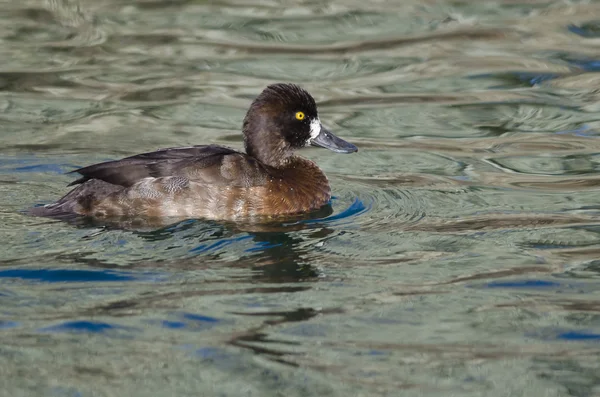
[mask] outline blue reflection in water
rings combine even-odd
[[[496,281],[488,283],[485,286],[488,288],[540,288],[559,287],[562,285],[561,283],[542,280],[513,280],[509,281]]]
[[[355,198],[351,205],[343,211],[335,215],[332,215],[328,217],[323,219],[323,221],[328,222],[349,218],[356,216],[362,213],[371,209],[372,203],[365,205],[359,198]]]
[[[217,250],[217,249],[225,247],[235,243],[250,239],[253,237],[245,234],[244,236],[240,236],[231,238],[222,239],[212,243],[208,244],[202,244],[190,250],[190,252],[199,253],[203,253]]]
[[[219,319],[213,317],[202,315],[190,313],[183,313],[183,317],[186,319],[194,321],[201,322],[216,323],[220,321]]]
[[[104,333],[108,331],[123,330],[132,330],[134,329],[108,323],[80,320],[82,321],[72,321],[66,322],[56,325],[43,328],[39,331],[46,332],[62,332],[85,333]]]
[[[162,320],[161,323],[162,327],[172,329],[181,329],[186,327],[186,322],[176,321]]]
[[[579,26],[572,24],[567,26],[567,29],[571,32],[585,38],[595,38],[600,37],[600,28],[599,30],[600,25],[596,22],[597,23],[586,23]]]
[[[8,329],[17,327],[19,324],[18,322],[10,321],[0,320],[0,329]]]
[[[588,72],[593,72],[600,71],[600,60],[588,59],[584,59],[582,60],[574,60],[570,61],[571,64]]]
[[[273,243],[266,241],[259,241],[254,245],[256,246],[246,249],[245,252],[251,252],[262,251],[271,248],[277,247],[283,245],[280,243]]]
[[[329,216],[324,218],[318,219],[311,219],[301,220],[291,224],[327,224],[335,221],[354,217],[367,211],[372,208],[372,202],[366,204],[361,200],[359,198],[355,198],[349,207],[337,214]]]
[[[570,134],[575,135],[581,137],[591,137],[596,135],[596,131],[590,126],[588,125],[583,125],[575,129],[569,130],[562,130],[555,133],[559,135],[564,134]]]
[[[513,71],[515,72],[491,73],[476,74],[468,76],[469,79],[500,79],[509,80],[530,86],[534,86],[561,76],[558,74],[552,73]],[[509,83],[490,87],[490,89],[501,89],[512,86]]]
[[[27,280],[34,280],[49,283],[72,282],[103,282],[126,281],[130,281],[141,278],[139,276],[147,276],[151,274],[147,273],[138,274],[111,270],[82,270],[60,269],[8,269],[0,271],[0,278],[17,278]]]
[[[577,331],[567,331],[557,335],[557,339],[576,341],[600,341],[600,334]]]
[[[554,328],[543,328],[524,334],[528,337],[549,341],[558,341],[585,342],[596,342],[600,341],[600,334],[596,332],[587,330],[560,329]]]
[[[52,387],[50,390],[50,394],[51,396],[70,397],[81,397],[84,395],[76,389],[71,387],[68,387],[58,386],[56,387]]]
[[[42,173],[63,174],[76,168],[76,166],[71,164],[63,164],[41,163],[39,162],[44,160],[33,157],[4,158],[0,159],[0,172],[13,173]]]
[[[65,173],[65,169],[63,165],[55,164],[35,164],[37,165],[32,165],[14,168],[10,171],[20,173],[26,173],[30,172],[37,173],[48,173],[61,174]]]
[[[182,329],[196,331],[201,331],[213,328],[216,325],[222,321],[217,318],[204,315],[189,313],[182,313],[178,316],[182,318],[178,320],[151,320],[147,323],[159,325],[160,327],[178,330]]]

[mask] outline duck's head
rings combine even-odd
[[[321,124],[314,98],[305,90],[293,84],[275,84],[267,87],[262,92],[252,103],[244,119],[243,128],[246,152],[260,161],[270,166],[279,167],[285,164],[288,157],[292,155],[293,151],[310,145],[326,148],[338,153],[352,153],[358,150],[356,146],[334,135]]]

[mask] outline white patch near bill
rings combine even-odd
[[[319,119],[320,118],[316,118],[311,121],[310,126],[310,140],[314,139],[320,134],[321,130],[321,123]]]

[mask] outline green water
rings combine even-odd
[[[600,365],[600,95],[600,3],[588,1],[357,1],[353,0],[315,1],[26,0],[0,3],[0,301],[0,396],[600,396]],[[305,223],[258,230],[232,224],[192,220],[155,230],[128,230],[63,223],[24,215],[24,209],[60,198],[75,177],[65,173],[77,167],[164,147],[211,143],[241,148],[241,123],[250,101],[269,83],[284,81],[300,84],[316,96],[323,124],[361,149],[354,155],[339,155],[315,148],[302,151],[325,170],[334,189],[333,213]]]

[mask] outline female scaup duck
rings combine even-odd
[[[316,210],[329,202],[331,194],[327,178],[314,162],[295,155],[294,150],[311,145],[318,146],[340,153],[352,153],[358,150],[356,146],[337,137],[321,125],[314,99],[307,91],[293,84],[275,84],[267,87],[252,103],[242,124],[246,154],[218,145],[201,145],[189,147],[169,148],[93,165],[76,170],[82,177],[68,185],[79,185],[57,202],[32,209],[33,215],[53,217],[75,214],[100,218],[125,217],[177,217],[233,220],[243,218],[283,216]]]

